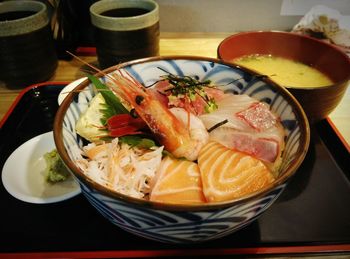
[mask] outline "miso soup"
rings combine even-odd
[[[330,85],[334,82],[327,76],[316,69],[312,67],[299,62],[280,57],[269,55],[249,55],[233,60],[234,63],[241,65],[259,72],[260,73],[269,76],[273,80],[281,85],[285,86],[298,87],[318,87]]]

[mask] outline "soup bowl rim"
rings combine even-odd
[[[229,61],[228,59],[222,57],[222,53],[221,52],[225,43],[229,41],[233,38],[244,35],[267,34],[276,34],[286,35],[297,38],[305,39],[330,48],[337,52],[348,62],[350,68],[350,57],[343,51],[333,44],[326,42],[308,35],[300,34],[295,32],[291,32],[276,30],[259,30],[255,31],[249,31],[239,32],[228,36],[220,42],[217,48],[217,57],[222,60],[232,63],[241,68],[246,68],[245,66],[239,65],[233,61]],[[333,87],[336,85],[340,85],[345,84],[350,80],[350,71],[346,78],[327,85],[314,87],[312,86],[283,86],[289,89],[293,89],[311,91],[326,89]],[[253,69],[248,69],[258,74],[259,72]],[[257,53],[252,53],[248,55],[259,54]]]

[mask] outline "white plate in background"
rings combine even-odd
[[[66,96],[77,86],[85,80],[87,79],[87,77],[83,77],[83,78],[78,79],[72,82],[66,86],[62,89],[58,96],[58,104],[60,105],[63,101]]]

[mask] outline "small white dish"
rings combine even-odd
[[[87,79],[87,77],[83,77],[83,78],[78,79],[72,82],[66,86],[62,89],[58,96],[58,104],[60,105],[68,94],[77,86],[85,80]]]
[[[9,156],[4,165],[2,172],[2,181],[5,188],[13,197],[26,202],[39,204],[59,202],[73,197],[77,195],[81,192],[79,185],[72,177],[63,182],[52,184],[48,183],[45,178],[44,173],[46,167],[46,163],[43,155],[55,149],[55,145],[53,137],[53,132],[51,131],[37,136],[29,140],[20,146]]]

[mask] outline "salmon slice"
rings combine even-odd
[[[265,187],[274,181],[274,178],[269,169],[259,160],[251,156],[241,152],[230,149],[214,141],[209,141],[202,149],[199,154],[198,163],[202,179],[203,187],[203,192],[208,202],[216,202],[232,200],[241,197]]]
[[[153,182],[151,184],[153,187],[150,196],[150,200],[156,202],[176,204],[199,204],[206,201],[202,190],[202,184],[198,165],[194,162],[166,157],[162,161]]]

